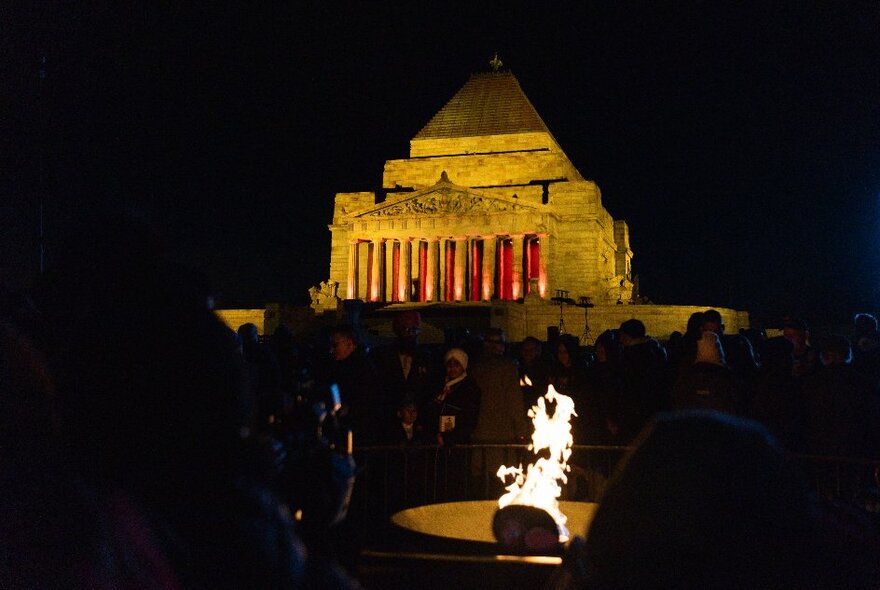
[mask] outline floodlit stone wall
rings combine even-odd
[[[597,336],[606,330],[618,328],[624,321],[634,318],[644,322],[649,336],[662,340],[667,340],[673,331],[684,332],[689,316],[694,313],[708,310],[708,306],[642,305],[600,305],[590,308],[567,305],[560,306],[536,297],[527,297],[525,303],[500,301],[488,303],[468,303],[452,304],[438,317],[424,317],[421,339],[424,343],[441,344],[444,340],[444,329],[468,329],[475,334],[480,334],[486,327],[485,321],[465,312],[468,308],[481,307],[488,308],[489,325],[506,330],[510,342],[518,342],[529,335],[544,341],[548,339],[548,329],[560,327],[560,310],[565,333],[577,336],[583,345],[592,344]],[[337,313],[318,318],[309,307],[297,308],[270,303],[265,309],[216,310],[217,315],[233,330],[248,322],[256,324],[260,334],[272,335],[280,322],[287,325],[296,337],[308,340],[319,331],[320,326],[348,321]],[[391,322],[397,307],[392,306],[363,320],[363,325],[381,339],[393,338]],[[716,307],[724,320],[727,333],[734,333],[749,326],[748,312]],[[418,304],[406,304],[402,309],[419,309]],[[584,341],[585,321],[588,320],[589,332]],[[460,306],[463,313],[457,314],[456,309]]]
[[[231,330],[236,331],[243,324],[248,323],[252,323],[256,325],[260,335],[264,335],[265,325],[265,309],[228,309],[226,310],[215,310],[215,313]]]
[[[562,316],[565,332],[580,337],[584,334],[585,320],[590,329],[586,344],[592,344],[597,336],[606,330],[618,328],[624,321],[635,318],[645,323],[648,335],[661,340],[667,339],[673,331],[684,332],[689,317],[695,312],[706,311],[710,307],[645,304],[647,305],[597,305],[591,308],[584,308],[573,305],[562,305]],[[499,302],[494,305],[491,317],[493,325],[506,330],[510,341],[520,341],[527,336],[533,336],[546,342],[549,327],[558,327],[560,323],[560,305],[538,301],[533,303],[521,304],[509,302]],[[726,333],[735,333],[741,328],[749,327],[748,312],[716,307],[724,320]]]
[[[410,142],[410,158],[430,157],[461,154],[481,154],[497,152],[510,152],[514,151],[543,149],[553,152],[562,153],[561,148],[549,133],[537,131],[533,132],[510,133],[461,137],[429,138],[413,139]]]
[[[563,153],[529,149],[517,152],[463,153],[451,155],[391,160],[386,161],[383,176],[383,187],[389,190],[398,186],[420,189],[433,184],[444,170],[448,172],[451,181],[457,184],[474,187],[506,185],[527,185],[533,181],[564,179],[571,181],[579,181],[583,178]]]

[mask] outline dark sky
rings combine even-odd
[[[307,287],[327,278],[333,193],[379,188],[384,160],[407,156],[408,142],[474,72],[486,71],[496,49],[579,171],[599,184],[608,211],[628,222],[643,294],[655,302],[736,307],[769,317],[792,312],[817,320],[844,318],[856,309],[877,311],[880,295],[878,243],[880,191],[880,4],[826,2],[599,2],[551,9],[500,2],[446,10],[417,3],[319,3],[255,8],[232,2],[204,8],[71,1],[2,8],[2,82],[10,115],[3,142],[9,165],[0,174],[0,279],[22,285],[38,270],[38,195],[44,194],[49,266],[61,227],[101,212],[132,212],[151,221],[167,239],[177,257],[207,274],[227,306],[260,305],[266,301],[305,302]],[[47,58],[42,86],[38,79],[41,55]]]

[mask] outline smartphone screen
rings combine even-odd
[[[333,383],[330,387],[331,396],[333,404],[333,413],[337,412],[341,407],[341,397],[339,388],[337,383]]]

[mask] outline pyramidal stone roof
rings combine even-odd
[[[473,74],[467,82],[447,103],[419,132],[414,139],[430,139],[483,136],[520,133],[541,132],[550,133],[544,122],[522,90],[516,78],[509,72]]]

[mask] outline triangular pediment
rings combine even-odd
[[[537,210],[536,206],[522,202],[515,198],[510,198],[480,194],[463,187],[442,180],[432,187],[387,201],[354,216],[358,218],[428,216],[438,215],[460,216],[502,213],[517,213]]]

